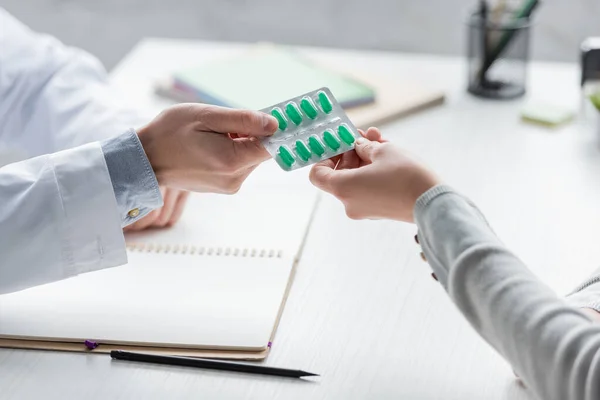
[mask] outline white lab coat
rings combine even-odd
[[[0,167],[0,294],[62,279],[82,273],[119,265],[126,263],[125,245],[117,206],[104,156],[98,143],[87,143],[117,135],[132,127],[136,128],[149,120],[136,110],[119,103],[119,97],[107,83],[106,72],[97,60],[84,52],[65,46],[51,36],[35,34],[0,7],[0,154],[22,154],[34,158]]]

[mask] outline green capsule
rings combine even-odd
[[[304,97],[301,101],[300,106],[304,112],[310,119],[314,119],[318,116],[318,112],[315,106],[312,101],[309,97]]]
[[[285,117],[283,114],[282,110],[279,108],[275,108],[271,111],[271,115],[275,117],[278,120],[279,128],[282,131],[286,129],[288,125]]]
[[[338,140],[335,136],[333,132],[330,130],[326,130],[324,133],[323,138],[328,147],[335,151],[339,149],[340,148],[340,144]]]
[[[348,127],[346,125],[342,125],[338,127],[338,134],[342,141],[349,145],[350,145],[355,142],[355,138],[352,134]]]
[[[320,102],[321,107],[326,114],[328,114],[332,111],[333,107],[331,102],[328,96],[327,95],[324,91],[319,91],[318,94],[319,104]]]
[[[292,102],[291,102],[287,104],[286,109],[286,113],[295,125],[299,125],[302,121],[302,115],[296,104]]]
[[[310,160],[311,155],[310,151],[302,141],[298,140],[295,144],[296,148],[296,152],[303,161],[308,161],[309,158]]]
[[[295,163],[295,159],[293,155],[290,150],[286,147],[284,146],[280,146],[279,151],[279,156],[284,165],[289,168]]]
[[[325,153],[325,149],[321,143],[315,136],[311,136],[308,141],[309,146],[312,151],[319,156],[319,157]]]

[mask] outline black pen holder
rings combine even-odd
[[[519,97],[525,94],[526,89],[527,67],[529,56],[530,28],[530,21],[526,18],[516,19],[512,18],[513,13],[504,13],[504,15],[495,15],[491,12],[485,20],[479,12],[471,16],[468,23],[468,91],[476,96],[494,99],[510,99]]]

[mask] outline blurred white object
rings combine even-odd
[[[0,168],[6,165],[20,161],[22,161],[28,158],[26,153],[22,151],[14,149],[7,149],[0,147]]]

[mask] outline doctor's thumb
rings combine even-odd
[[[234,141],[233,145],[234,157],[235,161],[245,167],[258,164],[271,158],[270,154],[266,150],[260,141],[250,138],[241,138]]]

